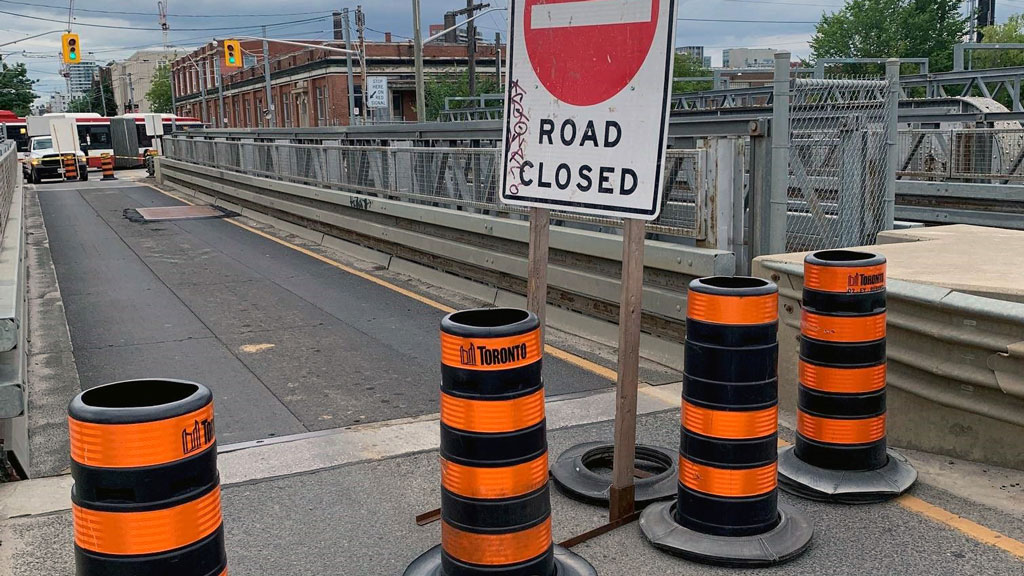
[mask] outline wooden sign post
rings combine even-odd
[[[613,479],[610,492],[609,521],[614,522],[635,512],[634,476],[636,437],[636,422],[641,324],[645,221],[625,218],[623,229],[622,273],[619,325],[618,371],[616,389],[616,405],[614,431]]]

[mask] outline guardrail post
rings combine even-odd
[[[775,63],[772,124],[771,129],[772,144],[770,209],[767,230],[769,241],[768,245],[769,253],[782,253],[786,251],[787,216],[789,176],[790,131],[790,52],[778,52],[775,56]]]
[[[898,135],[898,110],[900,95],[900,61],[896,59],[888,59],[886,63],[886,79],[888,83],[888,91],[886,104],[887,124],[886,132],[887,136],[884,206],[884,219],[880,230],[890,230],[894,228],[895,207],[896,174],[899,162]]]

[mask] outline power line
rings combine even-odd
[[[331,11],[320,10],[316,11],[270,14],[225,14],[221,15],[207,14],[202,15],[192,14],[167,14],[168,17],[181,18],[197,18],[201,19],[212,18],[266,17],[295,16],[300,16],[316,14],[331,14]],[[159,13],[140,12],[113,10],[90,9],[76,8],[75,12],[124,15],[159,16]],[[42,7],[47,8],[64,9],[64,6],[26,2],[22,2],[11,0],[0,0],[0,3],[20,5],[36,8]]]
[[[148,28],[127,26],[109,25],[91,23],[75,22],[74,24],[78,26],[111,29],[146,31],[162,31],[162,28]],[[235,27],[186,28],[176,28],[176,31],[217,31],[247,29],[261,26],[260,25],[241,28]],[[34,20],[51,22],[64,23],[62,20],[33,16],[0,10],[0,14],[4,14]],[[321,16],[321,17],[267,24],[264,26],[271,27],[281,26],[283,25],[318,21],[326,18],[329,16]]]
[[[798,21],[776,20],[755,20],[733,19],[692,18],[679,17],[677,21],[716,23],[745,23],[768,24],[819,24],[819,21]]]
[[[820,7],[836,9],[842,9],[845,5],[812,3],[796,2],[789,2],[769,0],[725,0],[731,2],[737,2],[755,4],[760,4],[782,6],[801,6]]]

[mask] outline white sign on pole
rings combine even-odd
[[[388,78],[384,76],[372,76],[367,78],[367,107],[372,108],[388,108]]]
[[[600,215],[653,220],[660,212],[674,54],[675,0],[512,0],[505,112],[502,199],[505,203]]]

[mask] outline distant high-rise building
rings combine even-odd
[[[732,48],[723,50],[723,68],[770,68],[774,66],[774,57],[776,50],[769,48]]]
[[[711,57],[704,54],[705,51],[704,46],[683,46],[676,48],[676,54],[684,54],[692,56],[698,59],[704,68],[711,69]]]
[[[93,80],[97,77],[98,67],[95,61],[83,61],[77,64],[68,65],[70,84],[70,89],[72,97],[79,97],[83,96],[89,92],[92,86]]]

